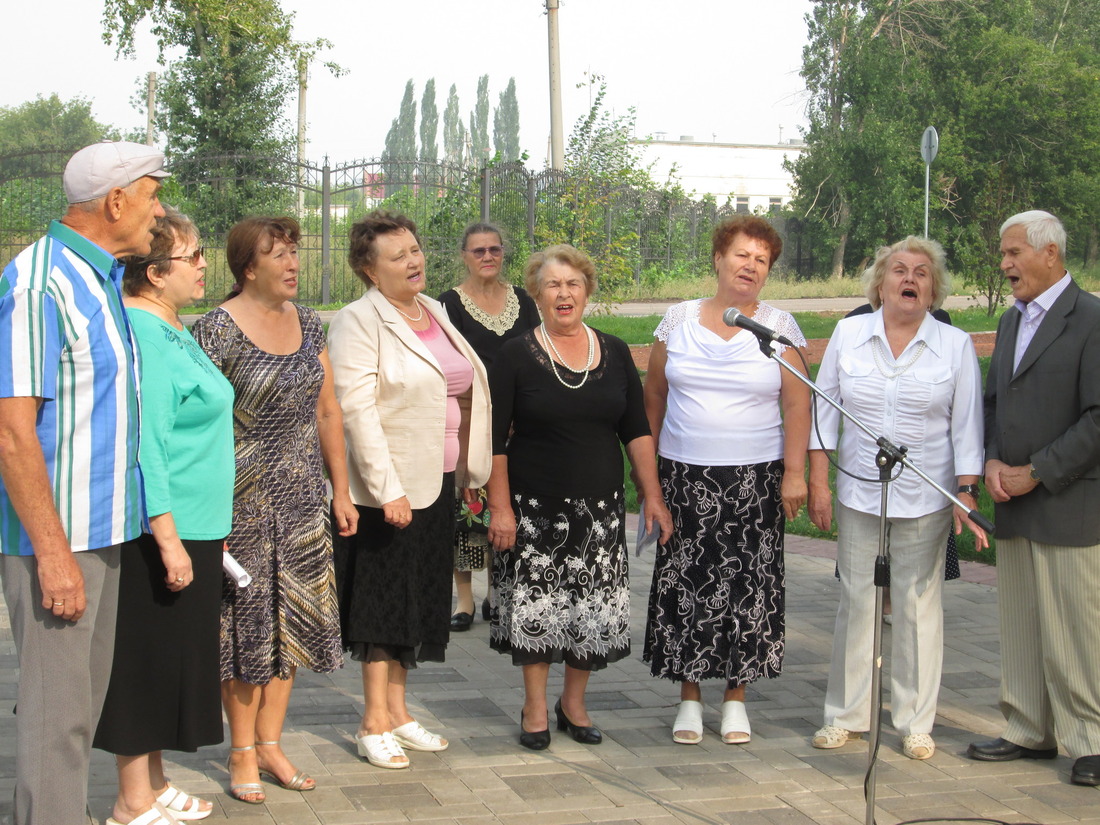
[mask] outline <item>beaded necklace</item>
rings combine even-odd
[[[872,338],[872,352],[877,369],[886,379],[895,379],[910,369],[922,355],[926,348],[926,344],[923,340],[919,343],[910,359],[905,364],[888,367],[885,363],[885,356],[878,336]]]
[[[594,360],[594,345],[595,339],[592,330],[584,324],[584,328],[588,339],[588,348],[587,361],[582,370],[575,370],[569,366],[554,344],[543,322],[540,326],[542,337],[548,346],[554,357],[550,359],[551,366],[553,373],[559,382],[568,389],[576,390],[581,388],[586,382]],[[559,373],[556,365],[555,358],[571,371],[583,373],[580,382],[576,385],[568,384]]]
[[[419,312],[418,316],[414,318],[410,315],[402,310],[395,304],[391,303],[395,310],[410,321],[414,323],[420,322],[424,316],[424,310],[422,305],[414,299],[414,303],[417,305]]]

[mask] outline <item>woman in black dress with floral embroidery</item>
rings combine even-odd
[[[505,249],[499,228],[489,223],[473,223],[463,233],[461,252],[467,275],[462,283],[438,296],[452,322],[478,355],[487,370],[491,368],[496,353],[505,342],[538,325],[540,320],[536,304],[524,291],[508,283],[502,276]],[[450,624],[451,631],[467,631],[474,619],[474,601],[472,587],[472,571],[485,569],[487,565],[488,541],[485,534],[458,529],[455,533],[454,578],[457,602]],[[487,619],[489,601],[487,596],[481,609]]]
[[[490,643],[524,669],[525,701],[521,719],[521,746],[541,750],[550,744],[546,685],[551,663],[565,663],[564,690],[555,708],[558,730],[568,730],[577,742],[597,745],[603,737],[590,721],[584,702],[589,674],[629,655],[629,607],[621,442],[632,462],[647,527],[660,526],[662,542],[671,536],[672,523],[658,484],[653,442],[643,406],[641,385],[627,345],[617,338],[590,330],[583,322],[584,307],[595,286],[595,270],[590,258],[572,247],[559,244],[533,256],[526,267],[526,288],[538,305],[545,323],[501,347],[489,377],[493,404],[493,467],[489,482],[490,538],[494,548],[492,584],[495,594]]]

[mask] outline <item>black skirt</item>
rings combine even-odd
[[[724,679],[730,689],[781,674],[785,640],[784,533],[785,526],[780,491],[783,473],[782,460],[742,466],[703,467],[659,458],[659,473],[665,500],[673,516],[674,533],[667,545],[657,547],[650,598],[643,659],[651,664],[652,675],[676,681],[698,682],[709,679]]]
[[[454,472],[443,475],[440,494],[428,508],[414,510],[410,525],[400,530],[385,522],[381,508],[356,506],[360,515],[357,534],[346,538],[334,534],[334,554],[342,643],[356,661],[394,659],[411,668],[419,661],[443,662],[449,637],[454,526]]]
[[[122,549],[114,661],[104,707],[93,742],[94,747],[121,756],[135,756],[162,750],[193,752],[203,746],[223,742],[219,663],[220,606],[223,581],[222,563],[223,540],[183,540],[191,559],[195,580],[180,592],[168,591],[165,582],[166,572],[153,536],[145,534],[138,539],[124,544]]]

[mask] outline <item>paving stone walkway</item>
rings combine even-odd
[[[451,748],[439,754],[412,753],[409,770],[389,771],[371,767],[356,756],[353,737],[363,705],[358,668],[352,665],[333,675],[299,674],[283,741],[290,758],[317,778],[318,789],[305,795],[267,785],[267,804],[250,807],[226,795],[225,746],[201,749],[197,754],[166,754],[174,782],[215,802],[210,822],[288,825],[424,822],[464,824],[567,825],[596,822],[606,825],[850,825],[866,821],[862,782],[867,760],[866,741],[828,752],[812,749],[807,740],[820,723],[838,586],[833,574],[833,543],[790,537],[787,558],[787,649],[783,677],[753,685],[748,693],[754,740],[746,746],[724,746],[717,734],[721,686],[704,685],[706,735],[697,747],[673,744],[669,729],[679,694],[673,683],[652,679],[640,657],[652,558],[631,559],[634,655],[592,676],[588,708],[606,736],[603,745],[587,748],[556,732],[547,752],[527,752],[516,743],[522,690],[520,670],[488,648],[488,626],[479,619],[468,633],[453,635],[446,664],[421,667],[410,675],[411,707],[426,726],[449,737]],[[996,702],[1000,666],[994,569],[964,564],[964,579],[945,586],[945,664],[935,736],[939,748],[932,760],[917,763],[901,755],[897,735],[884,724],[878,771],[876,821],[884,825],[935,816],[953,821],[979,817],[1018,823],[1100,822],[1100,790],[1070,785],[1068,757],[1046,762],[977,763],[963,756],[969,740],[998,735],[1002,725]],[[5,610],[0,620],[0,824],[9,825],[13,777],[15,658]],[[114,759],[98,751],[93,758],[90,809],[100,823],[109,815],[115,791]],[[551,697],[560,689],[561,671],[551,672]],[[890,631],[884,632],[888,668]]]

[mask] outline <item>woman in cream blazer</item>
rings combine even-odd
[[[366,294],[337,313],[329,328],[329,346],[337,394],[344,417],[351,495],[362,519],[357,535],[339,543],[335,555],[343,645],[362,666],[365,710],[357,736],[359,754],[378,767],[404,769],[409,763],[405,750],[438,751],[447,747],[447,740],[428,731],[407,712],[404,687],[407,671],[419,661],[443,661],[449,633],[455,486],[475,490],[487,481],[491,464],[489,391],[484,367],[437,301],[420,294],[425,284],[425,263],[413,222],[404,216],[375,211],[352,227],[349,263],[367,286]]]

